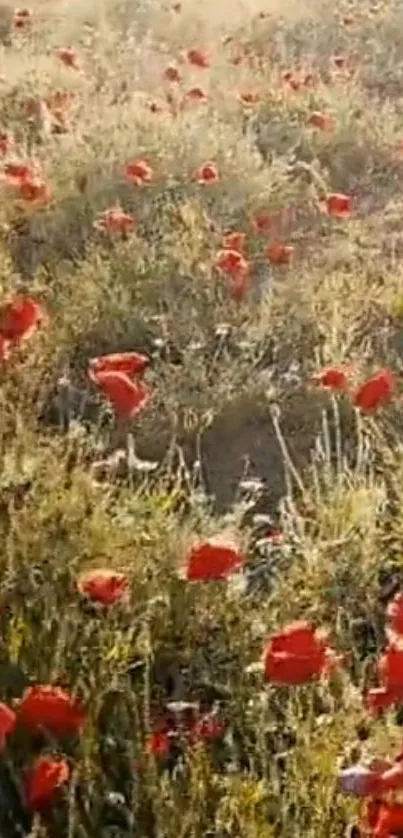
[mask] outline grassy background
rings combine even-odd
[[[43,303],[48,322],[2,372],[0,397],[1,665],[0,699],[19,699],[20,689],[8,681],[9,664],[17,664],[29,680],[63,684],[84,699],[90,719],[81,742],[71,745],[73,780],[69,793],[36,827],[36,834],[80,838],[127,834],[142,838],[340,838],[354,819],[354,805],[334,793],[338,768],[355,754],[388,752],[399,739],[399,716],[375,723],[367,721],[360,698],[382,645],[384,604],[403,576],[401,401],[374,419],[357,417],[347,403],[338,403],[309,385],[310,376],[323,365],[352,362],[357,380],[384,364],[401,373],[403,298],[402,184],[403,9],[399,2],[273,2],[183,2],[178,12],[170,2],[36,0],[31,34],[14,33],[6,6],[1,10],[0,115],[2,126],[16,135],[18,157],[34,159],[55,191],[51,206],[21,216],[5,187],[0,204],[0,280],[2,297],[23,287]],[[329,627],[336,648],[350,653],[346,670],[325,684],[293,690],[263,689],[262,676],[250,671],[270,633],[296,617]],[[138,455],[159,464],[151,475],[114,467],[114,454],[127,445],[86,377],[90,357],[125,348],[146,351],[153,359],[148,379],[154,398],[133,429]],[[218,699],[227,734],[221,745],[183,746],[176,761],[153,760],[144,744],[171,698],[212,705]],[[235,584],[187,585],[177,574],[182,560],[193,541],[230,529],[243,544],[251,567],[259,566],[258,585],[246,591]],[[131,602],[101,616],[83,608],[74,586],[78,572],[94,565],[124,570],[130,576]],[[242,305],[234,303],[213,265],[223,234],[232,229],[248,231],[248,249],[256,260],[252,289]],[[250,230],[250,213],[263,209],[274,212],[295,206],[295,222],[283,233],[296,250],[291,267],[270,267],[263,255],[265,242]],[[66,134],[50,135],[45,120],[27,121],[23,102],[31,95],[45,97],[57,88],[75,93]],[[139,219],[136,234],[127,241],[106,241],[92,227],[98,213],[117,202]],[[179,92],[201,85],[209,102],[170,113],[162,73],[175,60],[184,75]],[[283,543],[259,559],[254,513],[269,513],[284,532]],[[324,218],[317,205],[329,190],[354,196],[354,213],[346,223]],[[155,184],[140,190],[124,181],[123,167],[137,157],[148,160],[156,172]],[[216,186],[201,188],[190,181],[193,171],[206,160],[215,160],[222,178]],[[20,778],[35,749],[35,743],[12,741],[8,755]],[[294,92],[284,88],[284,71],[314,72],[318,84]],[[212,67],[200,71],[180,61],[184,49],[207,48]],[[118,825],[104,813],[109,792],[123,792],[126,803]],[[336,127],[329,134],[313,130],[308,119],[314,109],[333,115]],[[56,48],[75,46],[83,72],[66,69],[55,56]],[[237,100],[242,91],[258,91],[259,101],[247,110]],[[242,480],[260,477],[265,483],[247,491]],[[149,111],[150,99],[165,104],[162,114]],[[230,63],[237,44],[243,44],[241,63]],[[344,70],[336,71],[334,56],[345,56]],[[68,396],[59,381],[69,378]]]

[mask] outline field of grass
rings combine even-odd
[[[403,7],[400,0],[339,1],[195,0],[35,0],[29,10],[0,6],[0,780],[0,838],[301,838],[398,838],[403,835],[403,771],[396,759],[402,747],[403,701],[403,476]]]

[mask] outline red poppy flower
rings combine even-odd
[[[161,731],[156,731],[151,733],[146,742],[146,749],[149,754],[161,758],[166,758],[170,753],[172,745],[172,739],[167,732]]]
[[[393,375],[388,369],[380,372],[362,384],[355,394],[353,399],[355,406],[364,412],[370,412],[375,410],[379,407],[389,402],[394,392],[395,386],[395,380]]]
[[[206,93],[199,87],[195,87],[188,90],[185,95],[186,99],[194,103],[204,103],[208,101],[208,97]]]
[[[128,165],[125,170],[125,175],[126,179],[138,186],[150,183],[153,178],[153,171],[150,165],[145,160],[140,160]]]
[[[150,394],[148,388],[142,383],[138,381],[133,382],[125,373],[112,371],[103,371],[93,374],[93,379],[102,392],[110,401],[117,415],[121,418],[128,418],[133,417],[142,411],[147,405],[150,399]]]
[[[73,48],[69,46],[70,47],[64,47],[57,50],[57,55],[62,62],[66,67],[72,68],[78,70],[79,68],[79,62],[78,57],[76,52]]]
[[[80,593],[86,596],[91,600],[105,606],[113,605],[123,599],[128,592],[129,582],[125,574],[105,569],[89,570],[82,574],[77,581],[77,587]]]
[[[271,264],[276,265],[287,265],[290,263],[294,250],[293,246],[278,242],[273,242],[267,249],[266,253],[268,259]]]
[[[211,63],[209,56],[204,52],[200,50],[196,49],[192,49],[187,52],[186,56],[189,63],[193,66],[201,69],[205,69],[209,67]]]
[[[341,193],[331,193],[326,198],[324,203],[322,206],[323,211],[330,216],[340,219],[346,219],[350,217],[352,210],[352,197]]]
[[[403,593],[397,593],[387,606],[386,615],[389,627],[392,631],[399,635],[403,635]]]
[[[119,372],[124,373],[128,376],[142,376],[149,363],[149,357],[135,352],[123,352],[121,353],[113,353],[91,359],[89,365],[89,374],[92,379],[96,381],[96,375],[100,372]]]
[[[37,685],[27,689],[22,697],[17,714],[18,723],[32,732],[42,728],[47,730],[56,737],[73,735],[79,733],[83,727],[85,719],[83,710],[75,699],[65,691],[57,686],[45,685]]]
[[[32,12],[28,8],[16,9],[14,13],[13,21],[14,26],[17,30],[21,31],[29,28],[32,22]]]
[[[70,775],[70,770],[67,761],[61,758],[49,756],[40,756],[35,762],[27,778],[25,790],[26,800],[30,809],[34,811],[40,811],[53,800],[57,792],[61,786],[68,782]]]
[[[251,220],[252,228],[256,234],[265,235],[269,234],[271,231],[273,223],[273,220],[270,214],[266,212],[257,212],[252,215]]]
[[[381,686],[377,688],[370,689],[365,698],[365,703],[369,711],[374,714],[386,710],[395,705],[403,702],[403,649],[397,647],[392,644],[385,650],[378,663],[378,669]]]
[[[0,702],[0,753],[4,749],[7,736],[12,733],[15,727],[16,721],[16,713],[5,704]]]
[[[0,131],[0,155],[6,155],[14,146],[14,140],[12,136],[9,132],[5,131]]]
[[[27,297],[20,295],[16,295],[11,301],[0,308],[0,334],[3,339],[12,343],[18,343],[31,337],[38,326],[42,318],[42,313],[39,304]]]
[[[328,114],[318,111],[314,111],[310,116],[308,121],[311,126],[316,128],[322,131],[329,131],[333,130],[335,123],[333,117]]]
[[[371,838],[399,838],[403,830],[403,805],[399,803],[386,802],[382,802],[379,807],[377,820],[372,832]]]
[[[198,184],[202,185],[209,184],[213,184],[218,182],[220,178],[216,164],[212,162],[206,162],[196,171],[194,175],[194,179]]]
[[[231,547],[205,542],[191,551],[187,557],[185,574],[187,581],[216,581],[223,580],[233,573],[239,570],[245,564],[245,557],[237,550]]]
[[[233,277],[236,276],[248,274],[248,263],[242,254],[242,253],[237,250],[231,249],[224,249],[217,254],[215,265],[218,270]]]
[[[172,83],[180,83],[181,79],[181,75],[177,67],[173,65],[169,65],[164,71],[163,75],[163,79]]]
[[[18,185],[19,196],[25,201],[29,203],[35,203],[46,204],[50,202],[52,198],[52,193],[49,185],[39,178],[28,178],[21,181]]]
[[[293,685],[302,684],[318,677],[336,662],[335,655],[329,647],[327,640],[308,624],[303,622],[290,624],[281,632],[271,638],[265,648],[263,657],[265,676],[265,681],[286,685]]]
[[[228,233],[224,236],[222,245],[224,249],[236,251],[242,254],[245,248],[245,243],[246,237],[245,233],[235,231]]]
[[[403,650],[392,645],[390,645],[384,652],[379,661],[378,669],[382,685],[388,690],[403,690]]]
[[[116,233],[126,235],[134,230],[136,225],[136,222],[133,216],[125,212],[119,207],[115,207],[106,210],[99,214],[98,218],[94,223],[95,228],[103,232],[112,233]]]
[[[240,103],[245,107],[251,107],[257,104],[260,100],[260,96],[258,92],[254,91],[246,91],[240,93],[238,97]]]
[[[11,186],[20,186],[23,182],[32,180],[34,176],[32,169],[28,164],[18,162],[10,163],[5,164],[3,172],[4,180]]]
[[[348,387],[348,378],[345,371],[343,369],[330,367],[323,370],[312,377],[312,382],[325,388],[340,392],[346,390]]]

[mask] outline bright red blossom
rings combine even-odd
[[[364,412],[371,412],[388,403],[393,395],[395,388],[395,380],[393,374],[388,370],[383,370],[365,382],[359,387],[354,396],[354,405]]]
[[[146,369],[149,363],[149,357],[136,352],[123,352],[121,353],[113,353],[95,358],[91,359],[89,365],[89,376],[96,382],[96,375],[100,372],[122,372],[129,376],[141,376]]]
[[[77,587],[80,593],[86,596],[91,600],[105,606],[113,605],[120,601],[126,596],[129,586],[129,581],[125,574],[105,569],[91,570],[81,574],[77,582]]]
[[[147,184],[151,182],[153,178],[153,171],[150,165],[145,160],[139,160],[127,165],[125,172],[125,178],[134,184],[139,186]]]
[[[264,651],[263,657],[265,680],[279,684],[288,685],[295,685],[302,684],[319,677],[336,663],[336,658],[326,638],[308,624],[303,622],[298,622],[289,625],[281,632],[273,636],[269,641]]]
[[[237,550],[231,547],[218,545],[208,542],[206,542],[191,550],[186,560],[185,576],[188,581],[220,581],[225,579],[233,573],[239,570],[245,564],[245,557]]]
[[[323,370],[312,377],[312,382],[323,387],[324,388],[336,391],[345,391],[348,387],[348,378],[346,372],[342,369],[338,368],[328,367]]]
[[[11,301],[0,308],[0,335],[4,341],[16,344],[31,337],[38,326],[42,318],[42,312],[38,303],[31,299],[22,295],[16,295]]]
[[[323,211],[328,215],[340,219],[346,219],[350,217],[352,210],[352,197],[341,193],[332,193],[327,196],[323,205],[322,206]]]
[[[108,399],[111,403],[117,415],[121,418],[130,418],[141,412],[147,405],[150,399],[150,393],[147,387],[141,382],[137,381],[133,382],[124,372],[102,371],[91,376],[101,391]]]
[[[64,759],[48,756],[41,756],[35,762],[27,778],[25,791],[27,803],[30,809],[34,811],[40,811],[52,801],[60,787],[69,781],[70,771],[68,763]]]
[[[218,252],[215,264],[218,270],[233,277],[242,274],[248,274],[248,262],[239,250],[228,248]]]
[[[83,710],[76,700],[68,693],[59,687],[48,685],[40,685],[27,688],[20,702],[17,716],[19,724],[33,732],[39,729],[45,729],[55,737],[74,735],[80,732],[84,725],[85,719]]]

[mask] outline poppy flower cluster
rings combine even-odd
[[[326,633],[314,628],[306,622],[297,622],[289,625],[269,639],[263,653],[263,659],[264,677],[266,682],[287,686],[294,686],[304,684],[318,678],[334,669],[341,660],[330,646]]]
[[[52,199],[52,192],[50,186],[42,179],[35,174],[32,168],[28,164],[17,162],[10,162],[5,165],[3,171],[3,179],[6,184],[14,189],[20,199],[29,204],[42,205],[48,204]]]
[[[42,730],[59,739],[80,734],[85,723],[85,714],[78,701],[67,692],[58,687],[49,685],[37,685],[26,690],[21,699],[16,712],[4,704],[0,702],[0,753],[5,750],[7,738],[13,733],[17,726],[32,734]],[[32,811],[41,811],[53,801],[61,786],[68,782],[70,775],[69,765],[63,757],[46,754],[38,757],[27,773],[25,784],[25,798],[28,808]]]
[[[246,244],[246,233],[239,231],[234,231],[226,234],[223,239],[222,248],[216,255],[215,266],[219,272],[227,277],[230,283],[230,294],[238,303],[244,299],[250,286],[251,265],[245,254]],[[279,241],[274,241],[266,248],[265,257],[270,264],[278,266],[290,264],[294,250],[293,246]],[[251,217],[251,225],[254,232],[263,235],[271,235],[272,230],[277,229],[278,219],[266,213],[257,213]]]
[[[130,419],[137,415],[148,405],[150,398],[150,391],[142,379],[145,370],[148,365],[148,358],[135,352],[115,353],[90,360],[88,373],[90,378],[110,402],[117,416],[122,419]]]
[[[393,373],[389,370],[382,370],[366,380],[355,389],[350,388],[349,369],[345,367],[326,367],[311,377],[311,383],[337,393],[345,392],[349,395],[354,406],[364,413],[370,413],[389,403],[395,392],[396,382]]]

